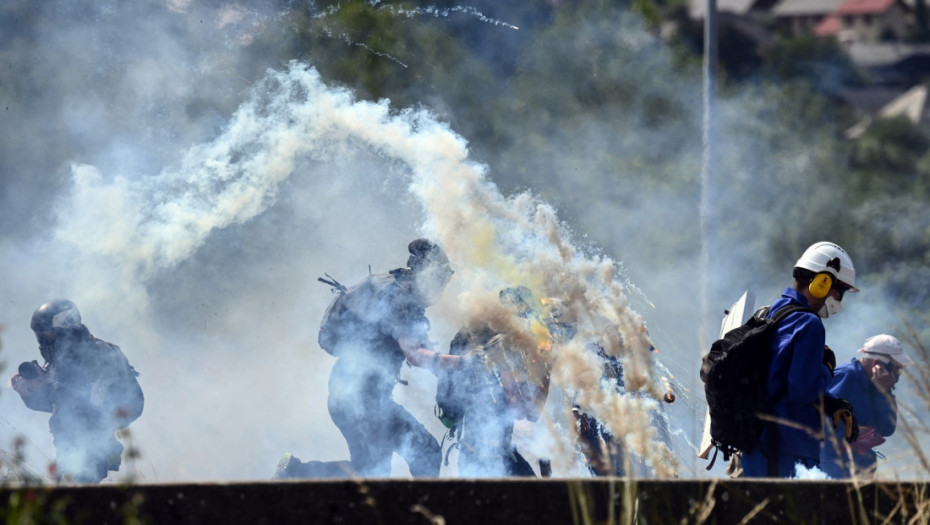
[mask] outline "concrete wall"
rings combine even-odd
[[[736,523],[754,512],[752,523],[857,523],[872,522],[905,523],[924,509],[924,522],[930,497],[926,483],[888,483],[857,486],[846,481],[704,480],[637,481],[597,479],[457,480],[388,480],[260,482],[256,483],[46,487],[2,489],[3,516],[8,524],[28,515],[38,523],[116,524],[120,523],[199,524],[363,523],[368,524],[493,524],[584,523],[583,514],[597,523],[630,523],[628,512],[636,512],[640,523]],[[636,506],[627,504],[635,498]]]

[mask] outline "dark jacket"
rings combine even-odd
[[[371,276],[361,283],[351,288],[345,298],[345,312],[339,322],[332,327],[334,353],[338,358],[330,378],[330,396],[360,396],[364,399],[372,396],[389,397],[405,357],[398,343],[399,338],[415,338],[424,348],[431,346],[428,338],[429,322],[425,315],[426,304],[414,291],[412,279],[401,269],[388,274]]]
[[[46,369],[49,376],[49,398],[54,407],[50,427],[54,433],[64,425],[93,426],[116,429],[125,427],[142,413],[144,398],[136,378],[137,374],[119,347],[94,337],[83,326],[82,329],[65,333],[55,344],[55,350]]]

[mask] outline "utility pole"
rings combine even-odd
[[[716,0],[707,0],[704,21],[703,100],[704,104],[703,125],[703,160],[701,178],[700,221],[701,225],[701,259],[700,263],[701,279],[701,326],[706,327],[709,316],[709,256],[712,233],[715,229],[714,215],[711,211],[710,194],[716,166],[715,134],[716,96],[716,77],[718,48],[717,29],[717,11]]]
[[[710,202],[711,184],[715,170],[715,120],[717,49],[716,0],[707,0],[704,16],[704,34],[703,87],[704,103],[703,136],[703,159],[701,177],[700,211],[701,247],[699,270],[700,274],[700,313],[699,340],[702,347],[700,351],[705,352],[710,346],[710,342],[718,337],[709,322],[709,300],[710,286],[709,257],[712,234],[715,228],[715,221]],[[710,420],[709,409],[706,409],[703,430],[697,457],[706,460],[713,447],[710,432]]]

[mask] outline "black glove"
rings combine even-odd
[[[34,379],[45,373],[45,370],[39,365],[37,361],[34,360],[30,362],[24,362],[19,365],[18,370],[19,375],[24,379],[29,380]]]
[[[825,414],[832,418],[834,429],[838,427],[841,422],[845,424],[845,440],[849,443],[855,442],[859,434],[859,429],[857,421],[853,413],[853,407],[848,401],[830,396],[824,397],[824,406]]]
[[[832,378],[834,375],[834,371],[836,367],[836,358],[835,354],[829,346],[825,345],[824,350],[824,356],[823,363],[829,368]]]

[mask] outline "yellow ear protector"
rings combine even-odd
[[[814,276],[809,285],[809,291],[812,297],[819,299],[826,297],[829,293],[833,285],[833,278],[831,274],[827,272],[821,272]]]

